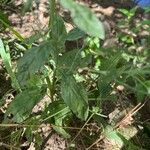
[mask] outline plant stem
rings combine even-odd
[[[46,79],[47,85],[48,83],[48,88],[50,92],[50,96],[52,103],[54,101],[53,98],[53,89],[52,84],[49,77],[47,75]]]
[[[50,12],[49,10],[50,16],[49,22],[50,34],[52,36],[50,36],[53,40],[53,36],[51,34],[53,31],[54,24],[56,12],[56,1],[54,0],[49,0],[49,4]],[[53,77],[52,82],[48,76],[47,75],[46,79],[50,93],[51,100],[53,103],[54,99],[54,92],[55,84],[54,77],[55,79],[55,74],[53,74]]]
[[[92,113],[85,123],[77,134],[70,143],[73,143],[75,140],[84,129],[84,128],[94,115],[94,113]]]
[[[55,0],[49,0],[50,4],[50,18],[49,25],[51,30],[53,30],[52,27],[53,29],[54,20],[56,12],[56,4]]]
[[[55,89],[56,77],[55,79],[56,75],[56,71],[54,70],[53,69],[53,73],[52,82],[49,77],[49,76],[46,77],[46,81],[48,85],[48,88],[50,92],[50,96],[53,103],[54,99]]]

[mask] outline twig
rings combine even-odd
[[[125,120],[129,120],[133,118],[131,117],[136,113],[144,106],[146,102],[145,102],[142,104],[140,103],[137,105],[130,111],[128,113],[120,122],[118,122],[114,128],[116,129],[117,128],[124,124],[124,123],[128,121]]]
[[[89,150],[95,145],[103,139],[103,137],[102,137],[97,140],[87,148],[85,149],[88,150]]]
[[[93,116],[95,114],[91,114],[91,115],[85,123],[77,134],[73,139],[71,142],[71,143],[75,141],[75,140],[84,129],[84,128]]]

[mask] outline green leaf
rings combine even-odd
[[[71,12],[71,16],[73,20],[77,27],[78,27],[85,32],[90,35],[96,37],[100,37],[98,38],[104,39],[105,33],[104,34],[104,29],[103,25],[98,19],[90,10],[90,9],[82,5],[80,5],[76,3],[72,0],[60,0],[61,5],[65,8],[69,10]]]
[[[70,138],[71,136],[62,127],[62,124],[63,124],[63,118],[58,118],[59,119],[55,118],[55,124],[56,126],[53,126],[53,129],[58,133],[64,137],[64,138]],[[57,127],[58,126],[58,127]]]
[[[106,78],[101,78],[103,79],[99,79],[98,82],[98,87],[99,93],[101,98],[106,98],[111,95],[110,94],[110,93],[112,89],[109,81],[108,83],[105,79]]]
[[[120,66],[118,67],[120,61],[122,57],[121,58],[121,54],[119,51],[117,54],[113,54],[113,56],[109,56],[109,58],[101,58],[100,67],[99,66],[100,72],[99,70],[100,76],[99,78],[101,83],[101,81],[105,84],[104,82],[106,82],[106,84],[110,83],[112,81],[116,80],[123,72],[125,68],[122,66]]]
[[[70,72],[71,72],[76,70],[80,63],[82,58],[81,57],[81,51],[76,49],[71,51],[70,51],[66,53],[61,56],[60,57],[58,60],[58,66],[57,64],[59,70],[64,71],[64,70]]]
[[[40,38],[44,38],[44,37],[46,34],[46,32],[43,33],[45,34],[41,33],[43,31],[39,31],[33,34],[29,37],[25,39],[24,39],[23,43],[28,44],[26,45],[31,45],[35,42],[39,40]]]
[[[28,89],[17,95],[13,101],[11,103],[8,108],[6,113],[5,114],[5,120],[3,121],[7,121],[7,116],[10,114],[14,115],[13,116],[12,120],[18,123],[22,122],[23,121],[28,118],[31,113],[34,106],[42,99],[45,94],[46,90],[45,87],[41,88],[37,88],[33,87],[32,89]]]
[[[60,57],[58,60],[58,64],[57,64],[59,76],[60,75],[61,77],[62,73],[63,72],[67,72],[68,74],[70,73],[74,73],[79,68],[87,66],[90,62],[91,61],[91,57],[87,55],[85,58],[82,58],[81,54],[81,50],[73,49],[75,50],[70,51],[66,53],[61,56]]]
[[[10,139],[11,143],[17,144],[20,140],[24,129],[22,127],[22,129],[14,131],[11,135]]]
[[[43,78],[45,77],[41,76],[37,75],[39,74],[35,74],[30,77],[30,80],[27,81],[27,88],[30,88],[35,86],[38,87],[42,87],[44,82],[44,79]]]
[[[33,0],[26,0],[26,2],[24,4],[23,10],[23,14],[24,14],[29,11],[31,10],[33,2]]]
[[[62,135],[66,138],[70,138],[70,135],[64,130],[62,126],[63,126],[63,120],[67,117],[70,112],[70,110],[67,106],[66,108],[66,105],[63,104],[64,108],[63,106],[63,109],[60,110],[61,112],[57,114],[54,118],[55,120],[55,125],[57,126],[53,126],[53,129],[58,132],[58,133]]]
[[[126,139],[123,135],[118,132],[117,134],[122,140],[124,144],[123,148],[127,149],[128,150],[138,150],[136,149],[144,150],[144,149],[135,145],[129,140]]]
[[[16,76],[12,69],[12,67],[10,55],[9,49],[5,50],[3,43],[3,42],[0,38],[0,54],[3,62],[6,68],[6,69],[10,76],[11,77],[12,85],[16,90],[20,90],[20,87],[18,82],[16,78]]]
[[[85,32],[84,32],[78,28],[75,28],[73,29],[68,33],[67,38],[68,41],[72,41],[77,40],[84,37],[85,36]]]
[[[83,120],[86,120],[88,116],[89,107],[88,104],[88,100],[87,93],[83,87],[84,86],[80,86],[82,85],[76,83],[75,78],[74,80],[73,76],[70,76],[66,74],[64,74],[64,75],[61,82],[61,94],[64,101],[69,107],[73,112],[74,113],[75,113],[77,117]]]
[[[10,69],[11,71],[11,63],[10,52],[5,50],[4,45],[2,40],[0,38],[0,54],[2,58],[5,65],[6,69],[9,68],[8,72]]]
[[[62,127],[64,124],[64,119],[68,117],[71,113],[71,112],[68,106],[66,106],[66,104],[61,100],[57,101],[53,101],[55,102],[49,104],[49,105],[45,110],[45,114],[43,114],[44,120],[45,120],[51,121],[47,119],[55,118],[54,119],[54,121],[55,125],[53,125],[53,129],[57,132],[62,135],[66,138],[70,138],[70,136]],[[45,118],[46,115],[46,119]]]
[[[128,17],[128,19],[130,19],[134,16],[137,9],[136,7],[134,8],[130,9],[132,10],[122,9],[117,9],[124,14],[124,15]]]
[[[0,10],[0,22],[2,22],[3,24],[3,22],[9,25],[11,25],[10,21],[8,20],[8,16],[2,12]]]
[[[22,58],[18,61],[18,72],[17,76],[19,81],[22,86],[26,85],[26,81],[30,78],[31,75],[35,73],[44,65],[46,61],[48,61],[49,56],[52,51],[55,51],[55,47],[54,47],[52,42],[50,41],[48,41],[42,44],[38,47],[34,47],[30,49],[27,51],[26,52]]]
[[[143,25],[147,25],[150,26],[150,20],[145,20],[141,21],[141,23],[142,27]]]
[[[119,147],[123,146],[123,140],[119,137],[117,133],[119,133],[117,131],[112,128],[114,127],[108,126],[107,125],[104,131],[104,133],[105,137],[113,143],[118,145]]]
[[[118,52],[117,54],[114,54],[108,58],[101,58],[101,61],[99,69],[100,69],[99,73],[100,73],[98,81],[98,87],[99,93],[101,98],[105,98],[109,96],[110,96],[111,90],[112,92],[111,82],[115,82],[113,81],[116,80],[121,75],[124,70],[124,67],[120,66],[118,69],[118,65],[121,58],[121,53]]]
[[[140,81],[139,79],[140,83],[137,83],[136,87],[137,91],[136,96],[137,94],[137,99],[139,102],[143,101],[145,97],[150,95],[150,80],[144,81]]]
[[[16,30],[11,27],[11,24],[9,20],[8,21],[8,16],[7,16],[1,12],[0,13],[0,23],[2,23],[4,27],[9,28],[9,29],[19,40],[23,41],[24,39],[20,34],[20,33],[16,31]]]
[[[50,33],[51,37],[56,41],[57,41],[57,47],[64,47],[64,44],[66,39],[67,33],[66,28],[64,24],[64,22],[61,16],[57,15],[56,15],[54,19],[52,30]]]

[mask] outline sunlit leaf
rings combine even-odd
[[[60,0],[62,6],[67,9],[71,12],[71,16],[73,20],[77,27],[78,27],[85,32],[92,36],[102,38],[100,39],[104,39],[105,34],[104,33],[104,29],[103,25],[98,19],[90,10],[90,9],[82,5],[77,4],[77,3],[72,0]]]
[[[6,50],[4,47],[3,41],[0,39],[0,55],[5,66],[7,71],[9,74],[11,78],[12,84],[12,85],[16,90],[20,90],[20,87],[18,82],[16,78],[16,76],[12,69],[11,58],[10,57],[10,53],[8,49]]]
[[[119,145],[117,146],[122,146],[123,144],[123,140],[118,136],[117,131],[112,128],[114,127],[108,126],[107,126],[104,131],[104,133],[105,137],[113,143]]]

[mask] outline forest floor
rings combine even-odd
[[[14,5],[8,5],[2,9],[9,15],[9,19],[11,22],[13,27],[25,38],[27,38],[36,33],[40,32],[44,34],[48,27],[49,17],[48,0],[41,0],[39,6],[34,5],[31,12],[27,12],[26,14],[22,16],[22,0],[17,0]],[[93,10],[96,14],[104,24],[106,29],[106,39],[104,42],[105,47],[109,47],[115,44],[115,39],[116,25],[123,16],[117,9],[123,8],[130,9],[135,5],[131,1],[127,0],[88,0],[82,1],[84,0],[77,0],[81,3],[83,3]],[[6,102],[6,106],[0,109],[0,118],[3,118],[3,114],[7,106],[12,99],[14,94],[11,85],[10,80],[3,66],[2,60],[0,58],[0,98],[5,95]],[[67,141],[56,133],[53,133],[46,142],[44,150],[66,150]],[[58,6],[60,13],[64,18],[67,21],[66,25],[68,31],[72,29],[72,25],[70,21],[70,17],[68,13],[67,13]],[[141,113],[143,116],[142,120],[144,121],[150,119],[150,108],[148,105],[141,108]],[[119,113],[117,109],[113,108],[113,104],[108,111],[108,105],[106,102],[106,106],[103,106],[106,111],[105,114],[113,118],[113,116]],[[43,139],[47,137],[51,131],[51,127],[45,125],[40,128],[40,132],[42,133]],[[34,108],[33,112],[37,112],[42,110],[47,102],[47,98],[43,98],[45,99]],[[120,98],[125,100],[121,102],[118,100],[119,105],[125,105],[124,110],[128,109],[129,105],[128,99],[126,102],[126,97],[122,94]],[[125,130],[124,132],[130,132],[129,134],[132,138],[132,133],[134,137],[137,131],[138,132],[135,126],[129,130]],[[81,145],[78,146],[77,150],[84,150],[84,144],[82,140],[82,135],[80,135],[81,141],[80,140]],[[34,150],[34,141],[27,150]],[[139,20],[139,17],[143,17],[143,13],[139,13],[135,19]],[[9,32],[5,32],[5,36],[10,37],[12,36]],[[108,147],[103,149],[111,149],[106,140],[105,146],[108,145]],[[140,144],[143,144],[140,139],[139,140],[137,135],[136,137]],[[150,139],[149,142],[146,138],[146,144],[150,145]],[[146,33],[139,33],[142,34],[148,34]],[[0,33],[0,37],[1,35],[4,33]],[[101,147],[96,149],[102,149]],[[131,122],[130,118],[128,121]],[[97,147],[99,146],[97,142]],[[143,134],[143,138],[145,138]],[[119,104],[122,103],[124,104]]]

